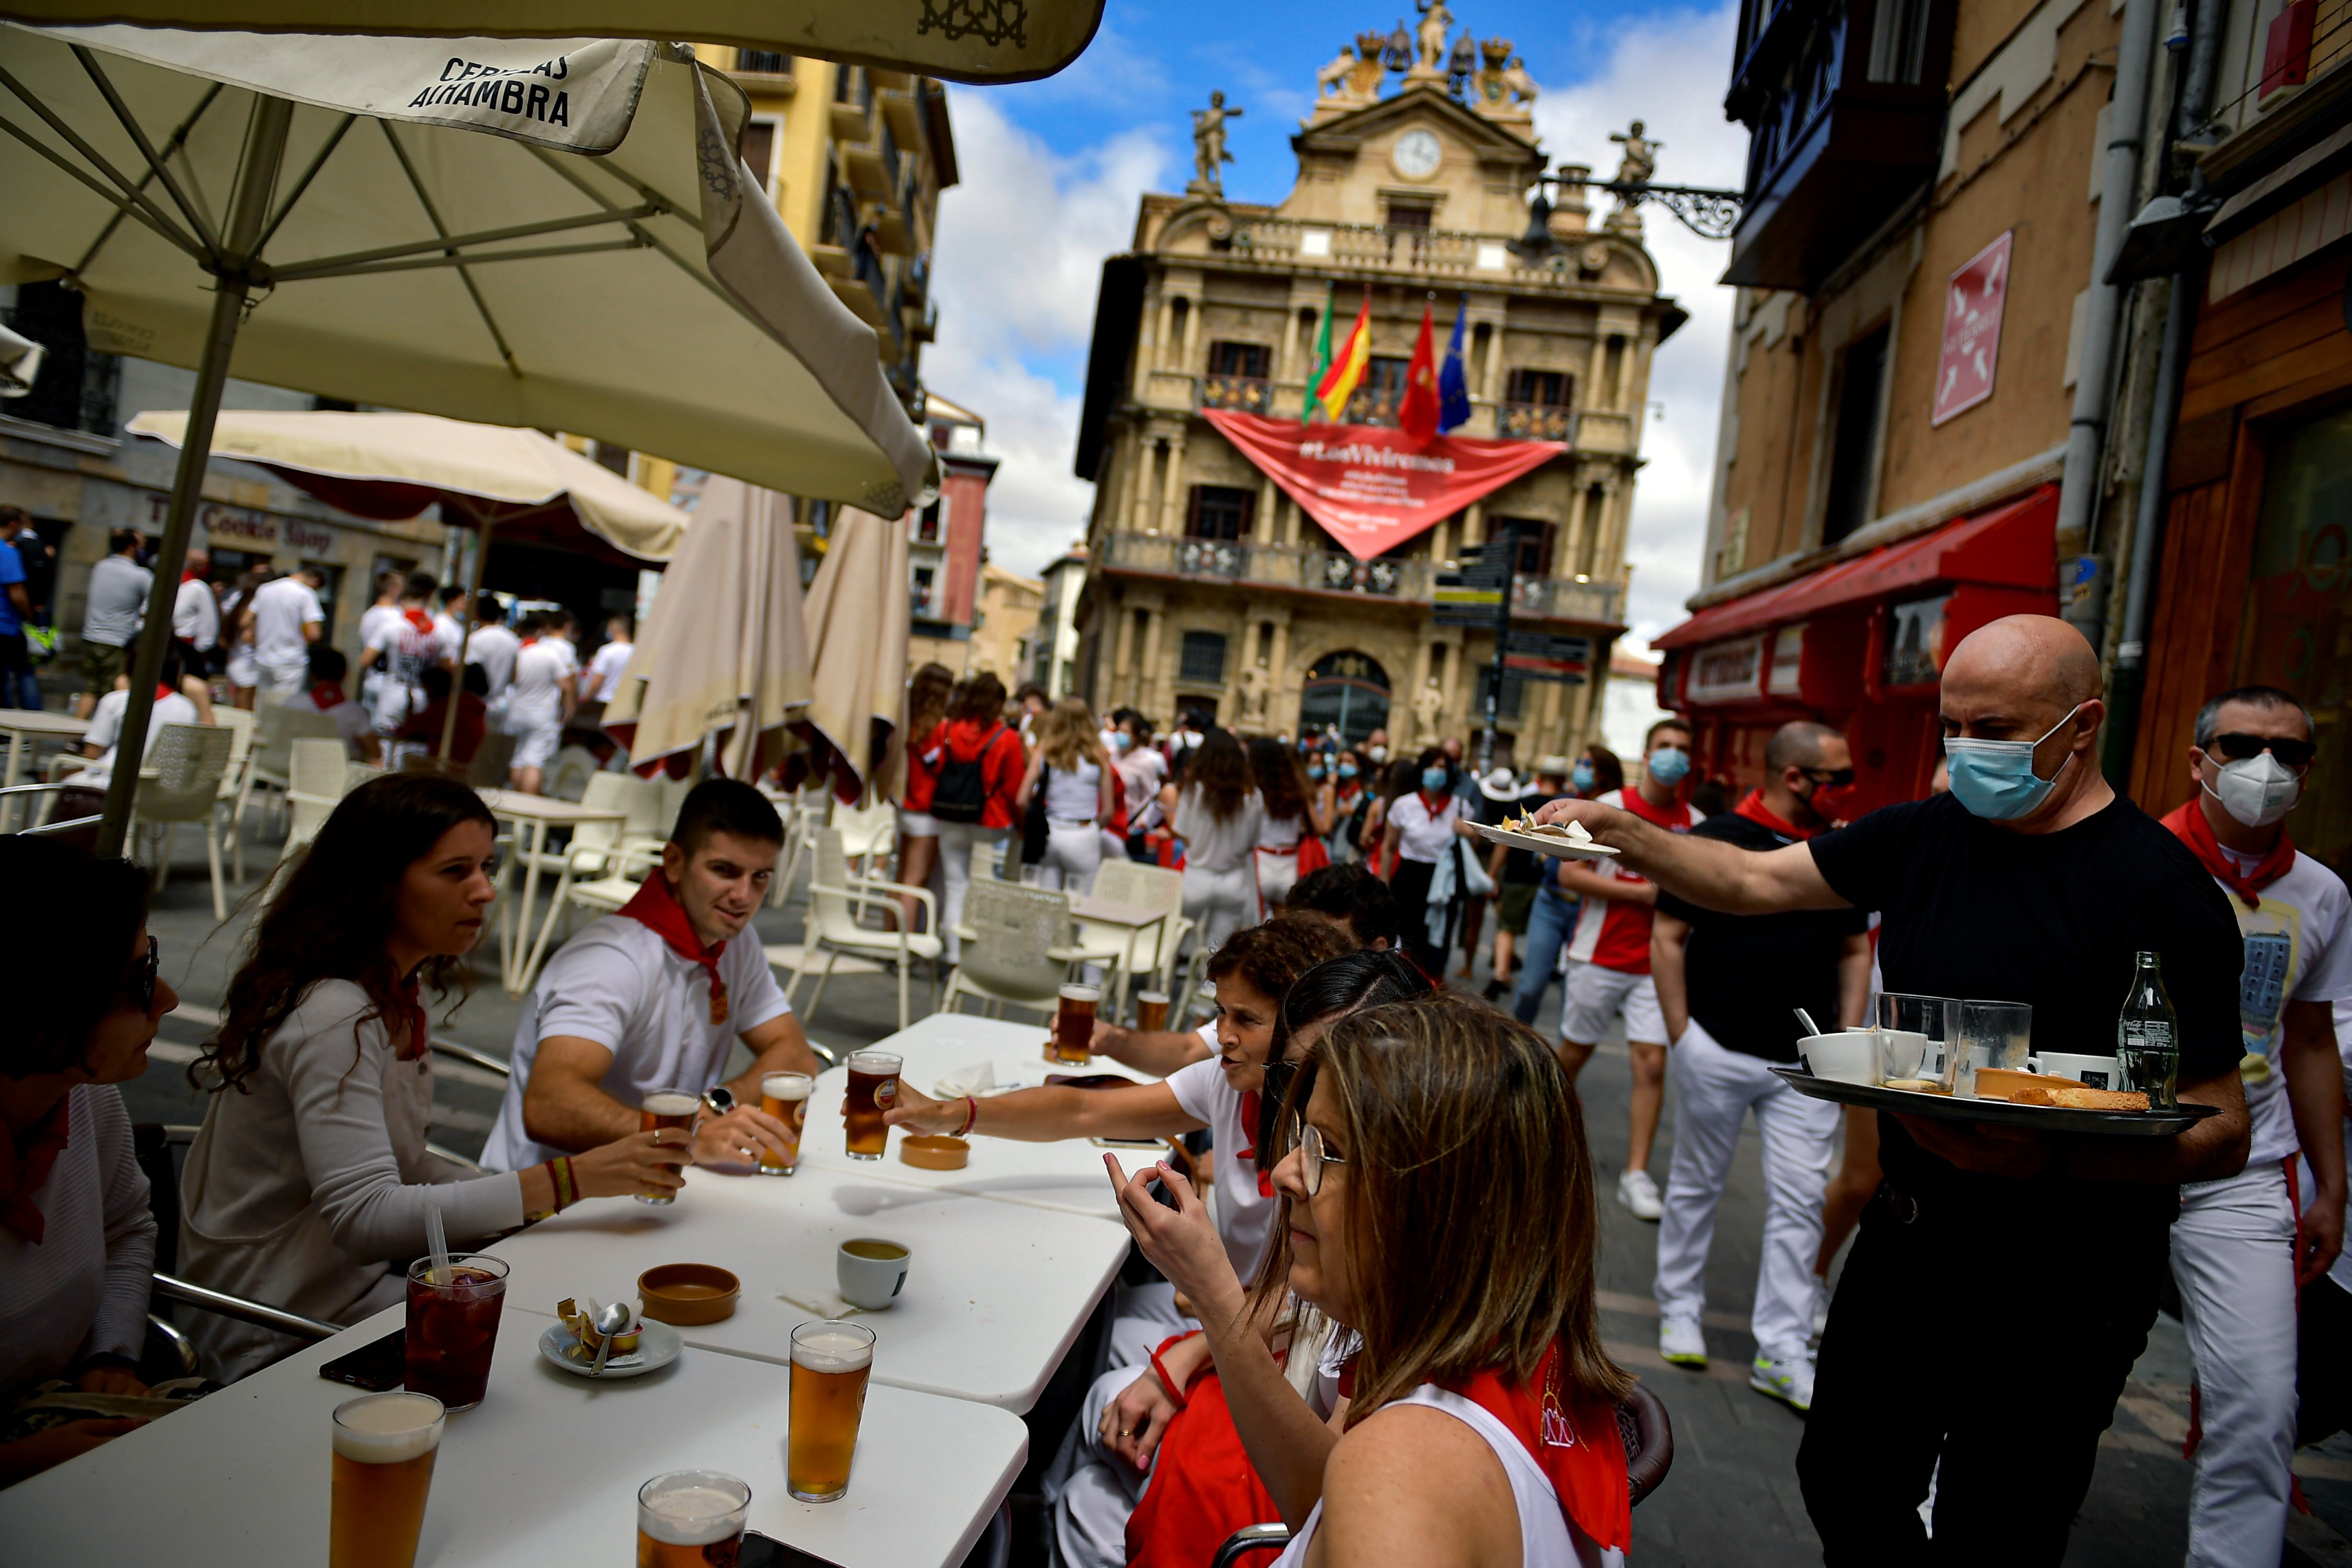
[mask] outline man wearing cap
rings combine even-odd
[[[1513,986],[1512,975],[1517,940],[1526,935],[1535,899],[1549,864],[1529,851],[1497,843],[1492,846],[1487,859],[1488,875],[1496,884],[1496,923],[1491,978],[1482,992],[1486,1000],[1495,1002]],[[1570,765],[1564,755],[1539,758],[1534,776],[1523,788],[1508,778],[1507,770],[1498,769],[1481,783],[1482,794],[1500,807],[1493,816],[1482,809],[1479,821],[1491,825],[1536,811],[1563,792]],[[1507,787],[1508,795],[1497,793],[1498,786]]]

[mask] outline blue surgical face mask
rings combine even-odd
[[[1580,759],[1573,766],[1570,775],[1570,782],[1575,788],[1580,791],[1590,790],[1596,781],[1595,770],[1590,761]]]
[[[2033,754],[2035,747],[2072,721],[2080,708],[2079,704],[2035,741],[2001,741],[1948,736],[1944,742],[1951,792],[1972,815],[1991,821],[2011,821],[2027,816],[2042,804],[2056,782],[2057,773],[2043,780],[2034,772]],[[2071,751],[2057,769],[2061,773],[2073,754]]]
[[[1427,792],[1436,793],[1444,789],[1448,781],[1448,773],[1446,769],[1435,766],[1423,769],[1421,777],[1422,787]]]
[[[1306,770],[1308,777],[1312,780],[1320,781],[1325,775],[1325,770],[1319,762],[1309,765]]]
[[[1110,738],[1110,744],[1115,752],[1124,753],[1132,748],[1135,737],[1125,731],[1115,731]]]
[[[1358,776],[1358,770],[1354,763],[1342,763],[1339,766],[1337,771],[1339,778],[1342,780],[1351,780]]]
[[[1661,785],[1670,787],[1677,784],[1689,773],[1690,755],[1684,750],[1668,747],[1654,752],[1647,759],[1647,768],[1653,779]]]

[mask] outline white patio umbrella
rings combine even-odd
[[[869,0],[503,0],[492,6],[472,0],[0,0],[0,16],[48,24],[130,23],[156,26],[402,36],[596,37],[659,39],[691,38],[912,72],[979,84],[1014,82],[1052,75],[1082,53],[1100,24],[1103,0],[920,0],[915,4],[883,4]]]
[[[750,110],[740,89],[675,46],[603,40],[410,39],[0,26],[0,281],[63,278],[81,293],[90,347],[190,365],[199,372],[125,723],[125,744],[140,743],[225,376],[492,424],[571,430],[772,487],[897,511],[936,488],[936,459],[880,374],[875,333],[843,307],[798,248],[734,152]],[[119,769],[99,842],[117,849],[137,774]]]
[[[806,611],[813,665],[810,702],[791,728],[809,745],[805,763],[796,757],[786,782],[796,786],[803,777],[825,777],[840,801],[856,802],[870,785],[895,799],[902,759],[906,676],[911,615],[908,530],[905,522],[845,508],[836,516],[825,555],[810,585]]]
[[[706,482],[683,547],[667,569],[614,697],[607,701],[603,727],[627,749],[633,768],[646,774],[663,768],[682,775],[709,736],[722,734],[720,766],[730,777],[754,779],[782,756],[787,724],[810,700],[810,658],[790,497],[716,476]]]

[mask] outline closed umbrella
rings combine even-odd
[[[474,0],[0,0],[0,16],[51,24],[119,22],[173,27],[446,37],[484,34],[501,37],[593,36],[658,39],[687,37],[988,84],[1032,79],[1058,72],[1086,47],[1101,22],[1102,0],[922,0],[911,5],[857,0],[505,0],[489,6]]]
[[[199,372],[125,723],[125,744],[141,742],[225,376],[496,425],[571,430],[780,489],[897,511],[936,488],[936,460],[881,375],[875,334],[832,295],[734,152],[750,110],[741,91],[678,47],[633,41],[374,38],[0,26],[0,282],[66,278],[82,295],[89,346],[193,366]],[[117,770],[100,844],[118,848],[137,774]]]
[[[627,749],[633,767],[647,775],[660,768],[682,777],[708,737],[721,733],[720,766],[730,776],[752,779],[777,763],[786,747],[785,724],[810,699],[810,659],[790,498],[730,479],[714,477],[706,482],[684,544],[668,568],[614,696],[606,704],[603,727]]]
[[[808,743],[805,758],[793,757],[786,783],[796,785],[805,777],[825,778],[840,801],[856,802],[870,785],[893,799],[901,792],[905,689],[911,613],[907,525],[852,509],[844,509],[837,516],[824,558],[810,586],[806,611],[813,666],[809,703],[792,729]]]

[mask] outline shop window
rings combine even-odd
[[[1428,230],[1433,227],[1433,204],[1428,201],[1392,197],[1387,202],[1385,215],[1387,226],[1397,229]]]
[[[1251,531],[1256,492],[1238,487],[1198,485],[1190,489],[1185,533],[1189,538],[1232,541],[1247,537]]]
[[[1574,378],[1566,372],[1524,369],[1509,372],[1506,401],[1512,404],[1546,408],[1567,408],[1573,400]]]
[[[1948,594],[1890,605],[1881,679],[1883,685],[1889,689],[1933,685],[1939,680],[1945,616],[1952,595]]]
[[[1889,340],[1888,327],[1883,326],[1848,345],[1842,357],[1841,384],[1832,450],[1827,502],[1823,515],[1821,542],[1825,545],[1840,542],[1868,521],[1874,499],[1874,470]]]
[[[1181,680],[1206,684],[1222,684],[1224,679],[1227,639],[1223,634],[1204,631],[1187,631],[1182,634],[1178,674]]]
[[[1545,576],[1550,574],[1557,533],[1557,524],[1541,519],[1499,517],[1487,520],[1487,534],[1489,541],[1499,541],[1505,529],[1515,531],[1517,544],[1514,570],[1520,576]]]

